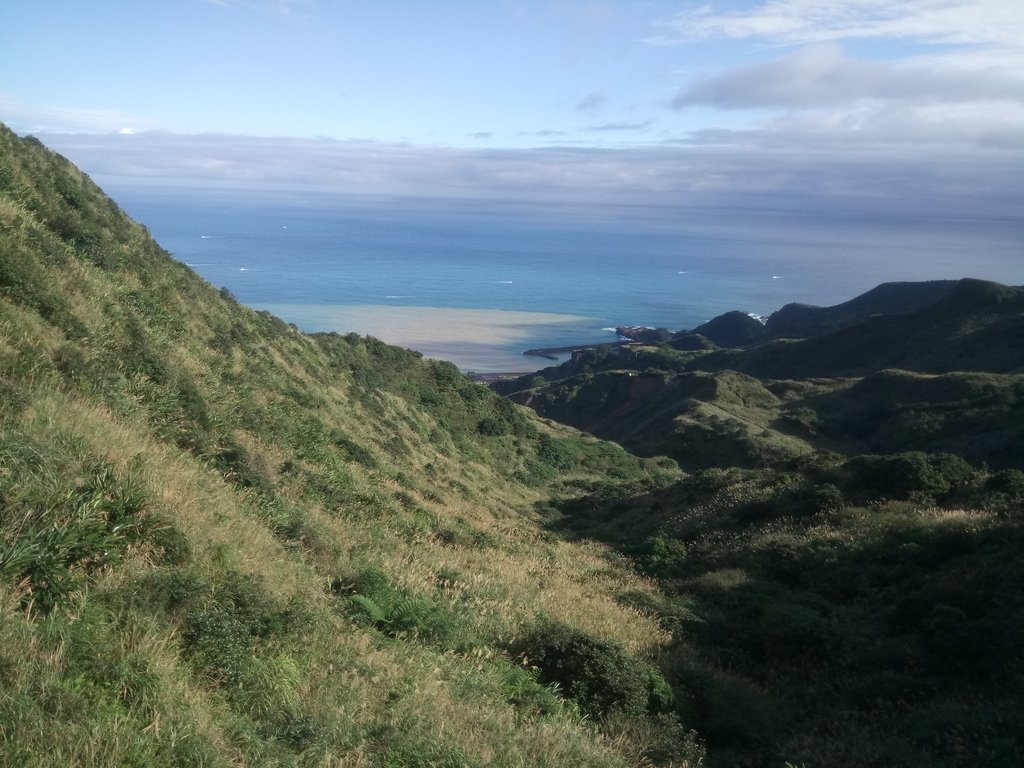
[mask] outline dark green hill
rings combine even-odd
[[[871,316],[850,326],[804,339],[776,339],[740,349],[741,338],[720,339],[733,349],[680,349],[675,345],[637,345],[579,353],[573,361],[515,381],[501,383],[498,390],[546,416],[618,442],[640,455],[669,455],[686,468],[770,465],[817,448],[849,454],[906,450],[951,451],[975,461],[1008,468],[1021,465],[1017,377],[1024,369],[1024,290],[972,279],[927,284],[918,292],[909,284],[893,284],[842,305],[842,316],[851,317],[861,310],[908,305],[909,300],[943,297],[916,311]],[[745,401],[692,384],[706,374],[744,382],[751,393],[770,393],[772,401],[752,396]],[[971,381],[986,381],[988,386],[966,393],[959,372],[978,373]],[[740,313],[718,319],[729,325]],[[908,373],[879,375],[888,370]]]
[[[761,322],[746,313],[738,311],[732,311],[719,316],[704,324],[694,329],[691,333],[700,334],[720,347],[745,347],[754,344],[767,338],[767,330]]]
[[[770,424],[782,416],[782,402],[756,379],[731,371],[669,374],[662,371],[641,371],[621,369],[577,375],[534,390],[512,394],[515,401],[530,406],[543,416],[585,429],[643,456],[669,455],[685,469],[698,469],[711,466],[758,467],[768,456],[775,460],[807,454],[812,448],[800,437],[769,430]]]
[[[861,376],[889,368],[896,368],[923,373],[942,373],[954,371],[974,371],[1008,373],[1024,371],[1024,289],[964,278],[944,298],[918,311],[897,315],[876,315],[856,324],[818,336],[797,341],[775,341],[742,351],[725,351],[701,357],[693,366],[704,370],[735,369],[758,377],[781,378],[836,377]]]
[[[956,281],[942,281],[885,283],[849,301],[830,307],[820,307],[804,304],[788,304],[770,315],[765,324],[766,335],[774,337],[801,338],[815,336],[856,324],[876,315],[892,315],[918,311],[947,297],[955,289]]]
[[[890,368],[933,374],[955,371],[983,371],[989,373],[1011,373],[1024,371],[1024,289],[964,279],[943,299],[921,310],[900,315],[880,315],[836,332],[790,344],[782,342],[746,351],[743,355],[709,357],[699,362],[699,366],[731,368],[755,375],[776,378],[802,378],[820,376],[860,376]]]
[[[803,400],[802,405],[816,412],[816,428],[820,436],[846,441],[854,452],[874,453],[921,450],[959,454],[975,464],[986,463],[993,467],[1007,469],[1024,467],[1024,374],[953,373],[933,376],[890,370],[867,376],[851,387]]]

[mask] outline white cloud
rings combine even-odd
[[[797,147],[807,151],[837,151],[841,146],[864,157],[899,147],[908,163],[919,154],[933,160],[945,152],[952,156],[999,149],[1020,164],[1024,141],[1024,4],[1017,0],[846,0],[767,0],[741,10],[719,10],[721,6],[706,5],[674,16],[664,24],[671,40],[748,40],[761,57],[775,45],[791,49],[769,60],[693,77],[680,88],[670,105],[678,110],[705,107],[721,110],[750,110],[741,131],[734,118],[723,127],[705,126],[684,139],[699,144],[758,147],[762,151],[780,152]],[[850,55],[847,48],[872,52],[872,58]],[[976,184],[986,187],[986,181],[978,175]],[[854,44],[870,39],[872,46]]]
[[[846,56],[837,43],[822,43],[808,46],[775,60],[694,80],[682,89],[673,102],[673,106],[708,105],[720,108],[800,108],[830,106],[864,100],[896,100],[906,103],[973,103],[999,100],[1024,102],[1024,73],[991,66],[968,68],[961,63],[933,59],[898,63],[861,60]]]
[[[606,123],[590,126],[584,130],[591,132],[615,132],[624,131],[629,132],[640,131],[644,131],[652,125],[652,119],[638,122],[614,122]]]
[[[981,104],[969,110],[939,104],[906,106],[880,103],[847,110],[793,112],[762,121],[761,125],[745,129],[703,129],[686,136],[683,142],[690,146],[724,146],[775,151],[842,152],[866,157],[891,153],[901,154],[909,164],[915,155],[920,155],[929,162],[939,162],[944,152],[950,157],[978,157],[983,166],[994,151],[1012,166],[1024,164],[1024,105],[1009,110],[1001,106]]]
[[[718,12],[708,5],[678,14],[663,23],[666,33],[654,41],[661,42],[722,38],[760,38],[788,44],[800,44],[833,40],[873,38],[910,38],[933,43],[946,43],[992,45],[1019,49],[1024,41],[1024,5],[1018,0],[846,0],[770,0],[747,10]]]

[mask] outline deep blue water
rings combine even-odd
[[[827,305],[844,301],[884,281],[977,277],[1013,284],[1024,284],[1024,229],[1020,221],[868,221],[856,217],[827,221],[781,213],[690,211],[627,208],[564,209],[475,202],[350,199],[302,192],[202,191],[108,186],[115,199],[169,251],[217,287],[228,287],[240,301],[258,308],[269,308],[308,331],[328,330],[369,332],[391,342],[386,322],[377,329],[372,318],[386,318],[388,308],[413,307],[555,313],[574,317],[521,329],[514,340],[484,338],[482,345],[448,345],[445,354],[464,369],[530,369],[544,362],[519,356],[524,348],[611,340],[608,328],[626,324],[690,328],[732,308],[765,315],[791,301]],[[362,307],[363,328],[334,327],[330,307]]]

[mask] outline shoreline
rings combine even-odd
[[[580,350],[597,348],[602,346],[613,347],[621,346],[635,342],[631,340],[620,340],[608,342],[598,342],[558,347],[550,347],[529,349],[521,353],[525,356],[534,356],[554,360],[558,360],[558,355],[562,355]]]
[[[537,371],[501,372],[484,372],[468,371],[463,374],[478,383],[489,385],[498,381],[510,380],[537,373]]]
[[[618,347],[636,343],[635,341],[628,339],[621,339],[611,342],[598,342],[556,347],[533,348],[522,352],[522,356],[540,357],[557,362],[560,355],[570,354],[577,351],[605,347]],[[465,375],[480,383],[489,384],[498,381],[518,378],[526,375],[539,373],[538,370],[481,372],[482,371],[466,371]]]

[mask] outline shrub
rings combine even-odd
[[[282,742],[295,751],[317,753],[326,746],[329,736],[329,732],[322,722],[314,716],[295,710],[279,710],[273,713],[271,725],[268,731],[268,735]]]
[[[845,499],[840,489],[832,483],[821,483],[808,488],[803,495],[802,499],[803,503],[802,510],[804,514],[814,514],[837,511],[845,506]]]
[[[808,435],[814,435],[819,424],[819,416],[814,410],[806,407],[800,407],[786,413],[783,416],[784,421],[795,427],[802,433]]]
[[[395,606],[389,619],[389,628],[392,633],[408,633],[420,639],[443,647],[464,650],[476,644],[477,639],[460,618],[435,601],[419,596],[409,596],[399,601]]]
[[[720,669],[691,658],[680,656],[675,658],[675,682],[680,689],[686,691],[685,699],[681,703],[683,721],[694,726],[710,747],[723,748],[721,752],[766,743],[771,739],[775,728],[773,720],[779,709],[779,703],[770,699],[761,688],[733,672]],[[737,764],[726,760],[723,764]]]
[[[409,768],[413,766],[430,766],[434,768],[470,768],[474,765],[458,747],[449,747],[439,744],[429,737],[398,730],[391,726],[384,725],[371,734],[371,739],[386,750],[380,763],[381,768]]]
[[[344,451],[346,458],[350,460],[372,469],[378,467],[378,462],[372,453],[367,449],[344,434],[339,430],[335,430],[331,435],[331,439],[333,443]]]
[[[163,612],[174,613],[191,604],[209,589],[209,583],[206,578],[194,570],[176,567],[154,569],[140,580],[134,590],[141,605],[155,608]]]
[[[214,585],[212,592],[184,617],[183,652],[196,669],[220,684],[230,687],[244,684],[258,650],[273,638],[297,632],[309,624],[310,616],[299,606],[291,604],[281,608],[267,591],[260,580],[252,576],[230,573],[224,580]]]
[[[186,655],[195,667],[215,681],[227,687],[235,687],[241,685],[247,664],[254,651],[254,637],[244,622],[230,611],[217,606],[191,612],[186,619],[183,637],[183,647]]]
[[[19,415],[27,407],[30,398],[26,392],[7,381],[0,380],[0,420],[6,417],[14,417]]]
[[[989,504],[997,509],[1019,513],[1024,512],[1024,472],[1016,469],[1008,469],[997,472],[987,479],[984,486],[984,490]]]
[[[821,513],[835,512],[843,508],[846,504],[845,498],[841,490],[834,483],[820,483],[822,484],[803,485],[784,491],[772,500],[771,506],[775,508],[777,514],[800,518],[808,518]]]
[[[537,670],[528,670],[517,666],[509,665],[503,672],[502,688],[505,696],[521,716],[528,717],[551,715],[561,711],[563,700],[559,697],[557,684],[544,685],[538,679]]]
[[[887,499],[894,500],[907,500],[924,504],[941,501],[953,493],[965,489],[974,477],[974,471],[966,461],[952,454],[928,454],[920,452],[909,452],[885,456],[866,455],[853,458],[844,465],[847,475],[847,490],[863,500]]]
[[[684,542],[661,532],[647,540],[646,544],[649,550],[644,565],[649,572],[660,577],[668,577],[681,574],[687,557],[687,548]]]
[[[631,656],[618,644],[592,635],[584,631],[556,623],[549,623],[541,626],[526,639],[521,650],[528,663],[538,667],[541,683],[558,685],[563,692],[577,702],[583,712],[596,717],[619,715],[638,717],[668,710],[672,702],[672,692],[663,676],[654,667]]]
[[[575,463],[576,457],[573,441],[553,438],[547,435],[542,435],[539,441],[537,455],[539,461],[548,466],[560,470],[567,469]]]
[[[375,566],[369,566],[359,571],[353,585],[354,597],[361,597],[372,602],[385,616],[389,614],[399,597],[398,592],[393,587],[389,578],[385,572]]]
[[[985,487],[986,491],[1001,493],[1016,499],[1024,499],[1024,471],[1013,469],[1007,469],[995,473],[985,482]]]

